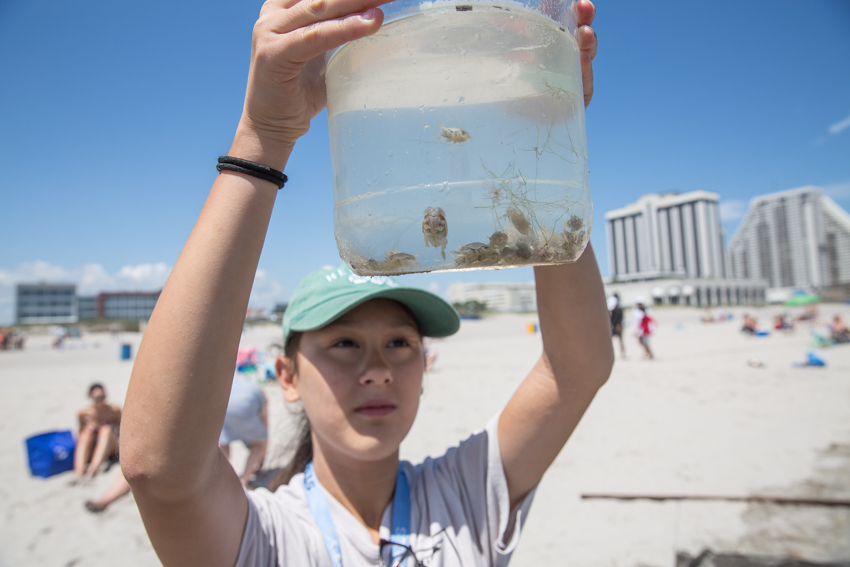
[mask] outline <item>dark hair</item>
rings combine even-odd
[[[293,476],[303,472],[308,464],[313,460],[312,434],[309,420],[306,414],[302,409],[299,432],[296,438],[297,445],[291,461],[285,466],[280,474],[275,480],[274,484],[278,486],[282,484],[288,484]],[[303,333],[294,330],[290,335],[284,347],[284,354],[290,361],[293,371],[297,372],[297,356],[299,343]],[[271,486],[272,491],[277,486]]]
[[[94,383],[89,386],[88,393],[90,397],[94,391],[94,390],[99,389],[103,390],[105,394],[105,389],[103,385],[100,383]]]

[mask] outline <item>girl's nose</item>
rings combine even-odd
[[[389,366],[383,356],[378,352],[372,352],[367,357],[365,361],[365,367],[360,375],[359,380],[360,385],[384,385],[392,383],[392,374]]]

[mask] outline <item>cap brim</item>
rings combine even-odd
[[[456,310],[447,302],[438,296],[428,291],[410,287],[381,288],[367,294],[360,292],[340,295],[329,299],[323,303],[322,309],[312,309],[297,321],[292,322],[290,331],[309,331],[318,329],[330,323],[357,306],[372,299],[383,298],[395,300],[409,308],[417,322],[421,335],[431,337],[445,337],[456,333],[460,326],[460,319]]]

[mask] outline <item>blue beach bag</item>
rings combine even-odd
[[[26,438],[26,446],[30,470],[33,476],[46,478],[73,469],[75,442],[71,430],[64,430],[45,433]]]

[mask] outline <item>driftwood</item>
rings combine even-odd
[[[850,563],[846,562],[834,563],[815,563],[792,558],[775,558],[734,554],[716,554],[707,549],[695,557],[683,552],[676,553],[676,567],[850,567]]]
[[[850,499],[836,499],[766,496],[734,496],[712,495],[664,495],[642,494],[620,494],[586,493],[581,495],[582,499],[644,500],[659,501],[720,501],[793,505],[816,506],[825,506],[830,507],[839,506],[850,507]]]

